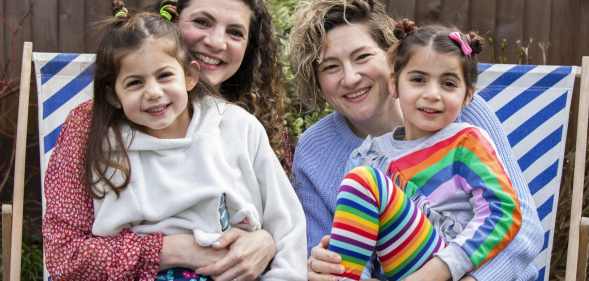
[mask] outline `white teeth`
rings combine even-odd
[[[160,105],[162,106],[151,107],[145,110],[146,112],[151,113],[155,113],[163,111],[166,107],[166,105]]]
[[[356,98],[364,94],[368,91],[368,89],[364,89],[357,92],[353,93],[351,93],[346,95],[347,98],[352,98],[350,99]]]
[[[207,64],[216,65],[220,64],[221,62],[221,60],[217,59],[201,54],[197,54],[197,59]]]
[[[422,108],[418,109],[420,110],[427,113],[436,113],[441,111],[439,111],[434,109],[428,108]]]

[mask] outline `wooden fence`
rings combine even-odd
[[[589,15],[589,1],[585,0],[385,0],[389,13],[396,18],[405,17],[416,19],[418,23],[437,22],[453,24],[464,30],[477,30],[486,38],[492,40],[493,48],[487,48],[483,55],[484,61],[514,63],[527,61],[519,53],[527,48],[528,56],[527,62],[537,64],[579,64],[581,55],[589,55]],[[7,73],[3,78],[16,76],[20,71],[19,60],[23,41],[33,41],[35,51],[89,52],[93,52],[96,44],[95,22],[109,14],[111,0],[0,0],[0,67],[0,74]],[[127,0],[129,7],[143,7],[154,2],[153,0]]]

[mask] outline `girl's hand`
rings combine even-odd
[[[253,232],[247,232],[237,228],[233,228],[223,234],[217,243],[212,247],[215,249],[228,249],[227,255],[214,264],[208,265],[203,267],[197,268],[196,272],[200,274],[211,276],[215,281],[226,281],[235,280],[238,276],[240,281],[245,280],[254,280],[260,276],[266,268],[276,252],[275,244],[270,234],[264,230],[260,230]]]
[[[329,242],[329,235],[325,235],[317,245],[311,249],[311,255],[308,260],[308,277],[309,281],[336,281],[340,278],[331,274],[341,274],[345,270],[341,264],[341,257],[337,254],[326,249]]]
[[[195,268],[213,264],[221,260],[223,256],[227,255],[227,248],[216,249],[208,247],[200,247],[195,241],[193,236],[188,234],[178,234],[174,235],[163,236],[163,246],[160,255],[160,269],[162,270],[173,267]]]

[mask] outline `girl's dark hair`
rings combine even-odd
[[[235,74],[220,85],[220,93],[227,100],[240,105],[259,119],[267,131],[273,149],[283,163],[288,152],[285,148],[285,142],[286,131],[284,119],[285,112],[284,105],[285,88],[284,90],[282,67],[278,61],[279,55],[279,49],[274,34],[272,19],[263,0],[240,0],[248,6],[252,12],[249,28],[248,42],[243,60],[239,68]],[[197,0],[160,0],[158,11],[165,6],[169,7],[174,6],[175,20],[190,3]]]
[[[166,40],[172,43],[166,52],[177,59],[183,67],[186,74],[198,75],[197,70],[191,67],[192,59],[190,53],[182,42],[180,34],[175,25],[167,21],[157,14],[149,13],[140,13],[130,17],[125,8],[121,6],[112,10],[117,16],[103,22],[105,31],[97,49],[94,77],[94,93],[91,125],[86,149],[85,178],[90,194],[97,198],[102,198],[106,190],[97,188],[97,184],[105,185],[118,194],[129,184],[131,169],[126,147],[127,143],[123,138],[121,132],[121,126],[125,124],[132,124],[126,117],[121,107],[115,92],[115,82],[120,71],[122,59],[127,55],[139,49],[147,39]],[[213,94],[215,90],[206,82],[201,79],[195,88],[187,94],[193,99],[208,93]],[[115,173],[121,176],[120,180],[112,180]]]
[[[444,54],[452,54],[460,58],[460,62],[467,88],[474,88],[478,75],[477,65],[478,61],[477,56],[482,50],[483,40],[479,35],[474,32],[469,32],[467,35],[460,33],[461,40],[469,45],[473,51],[469,56],[463,53],[459,44],[455,42],[449,37],[450,33],[458,31],[459,30],[439,25],[429,25],[422,27],[417,27],[413,21],[407,19],[403,19],[396,24],[394,34],[398,39],[398,43],[389,49],[388,54],[389,63],[393,68],[395,80],[397,81],[402,70],[404,69],[418,47],[428,47],[437,52]]]

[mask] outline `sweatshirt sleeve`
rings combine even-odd
[[[534,280],[538,270],[531,265],[534,259],[540,251],[543,244],[537,241],[542,241],[544,232],[537,214],[535,204],[522,172],[516,160],[499,120],[480,96],[475,95],[472,101],[465,109],[462,114],[462,121],[478,126],[487,132],[497,148],[497,153],[503,162],[506,170],[520,201],[520,205],[522,213],[522,220],[520,230],[510,244],[487,263],[470,274],[476,279],[480,281],[505,280],[513,280],[517,277],[530,276]]]
[[[47,268],[52,280],[154,280],[159,268],[159,255],[163,242],[161,234],[139,236],[126,229],[116,236],[98,237],[92,235],[91,229],[94,217],[92,198],[87,191],[84,179],[85,148],[87,141],[91,117],[91,103],[85,103],[73,111],[64,124],[58,141],[49,162],[46,174],[44,190],[46,206],[43,223],[44,246]]]
[[[463,231],[450,241],[450,247],[445,248],[438,254],[450,267],[454,280],[460,278],[465,272],[454,272],[452,261],[447,259],[445,253],[453,249],[452,245],[460,246],[476,269],[494,257],[510,243],[520,229],[521,221],[521,212],[519,200],[516,194],[500,160],[496,155],[494,145],[487,136],[485,132],[475,127],[469,127],[458,132],[457,139],[455,170],[466,184],[462,185],[465,192],[470,194],[474,217],[468,222]]]
[[[306,233],[304,213],[289,180],[280,163],[270,146],[265,130],[258,121],[254,119],[248,138],[249,148],[252,155],[254,172],[258,180],[262,199],[263,217],[262,228],[271,234],[276,244],[277,251],[268,271],[262,276],[262,280],[306,280],[307,276],[306,257]]]

